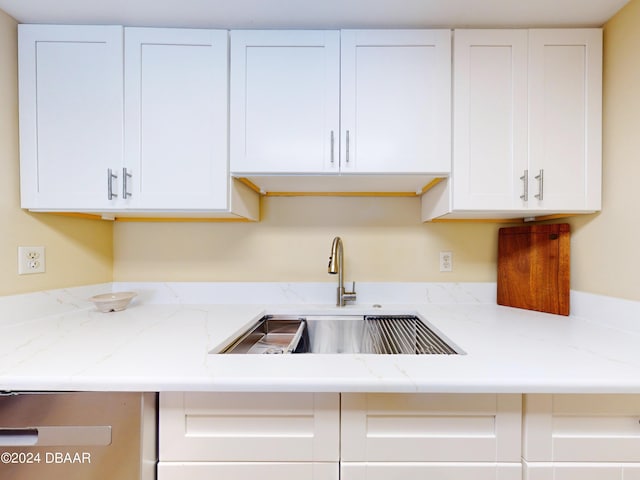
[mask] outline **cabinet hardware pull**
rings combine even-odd
[[[523,176],[519,177],[521,178],[519,179],[523,181],[523,194],[519,198],[526,202],[528,201],[528,170],[524,170]]]
[[[334,164],[334,150],[335,144],[334,131],[332,130],[330,134],[330,162],[333,167]]]
[[[10,428],[0,428],[0,445],[4,447],[15,446],[29,446],[36,445],[38,440],[38,429],[33,427],[19,428],[8,427]]]
[[[126,167],[124,167],[123,170],[123,192],[122,190],[123,199],[127,199],[133,195],[128,191],[128,179],[132,179],[132,173],[128,172]]]
[[[112,200],[118,196],[118,195],[114,193],[113,188],[113,180],[118,178],[118,176],[117,175],[113,173],[112,169],[109,168],[107,171],[108,175],[107,176],[108,198],[108,200]]]
[[[348,129],[346,132],[346,153],[345,160],[347,164],[349,163],[349,159],[350,141],[350,133]]]
[[[535,195],[535,199],[536,198],[541,201],[543,200],[544,181],[543,170],[544,169],[540,169],[539,173],[540,174],[534,177],[538,182],[538,187],[539,187],[538,191],[539,193]]]

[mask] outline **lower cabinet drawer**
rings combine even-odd
[[[570,394],[558,395],[535,394],[525,395],[523,418],[523,459],[533,462],[640,462],[640,395],[606,395]]]
[[[338,463],[297,463],[275,462],[255,462],[251,463],[233,462],[195,462],[191,463],[169,462],[159,462],[157,480],[257,480],[339,480],[339,470]]]
[[[523,480],[640,480],[640,464],[624,463],[590,463],[586,462],[556,463],[534,463],[524,462],[523,469]]]
[[[231,393],[163,392],[160,396],[159,421],[159,459],[163,462],[337,462],[339,458],[339,394],[289,393]]]
[[[387,480],[391,479],[414,480],[436,479],[441,480],[449,479],[454,480],[522,480],[521,463],[498,464],[494,463],[445,463],[441,462],[427,463],[404,463],[384,462],[362,463],[346,463],[341,463],[341,480]]]
[[[341,460],[348,462],[521,462],[521,423],[522,395],[468,394],[351,394],[343,393],[342,400]]]

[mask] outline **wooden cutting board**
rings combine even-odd
[[[497,293],[497,304],[502,305],[562,315],[569,315],[570,277],[570,228],[568,224],[553,224],[503,228],[499,229]]]

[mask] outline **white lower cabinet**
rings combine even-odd
[[[263,480],[339,480],[338,462],[321,463],[297,462],[161,462],[158,467],[158,480],[252,480],[258,479]]]
[[[196,462],[337,462],[339,457],[339,394],[289,393],[284,394],[270,393],[210,393],[188,392],[184,393],[161,393],[160,398],[160,408],[159,441],[161,461]]]
[[[585,462],[567,463],[544,463],[536,462],[530,463],[525,461],[523,464],[523,480],[640,480],[640,465],[636,464],[614,463],[591,463]]]
[[[360,462],[443,462],[519,462],[521,453],[521,395],[471,394],[342,394],[341,443],[341,460]]]
[[[546,395],[525,395],[523,417],[523,455],[525,480],[640,480],[640,395]]]
[[[520,480],[522,476],[521,456],[522,396],[487,394],[429,394],[195,393],[160,393],[158,480],[201,479],[243,480],[257,478],[287,480],[381,480],[389,478],[455,480]]]
[[[338,478],[339,446],[339,394],[289,393],[229,393],[167,392],[160,395],[158,480],[168,480],[189,478],[195,480],[208,478],[241,480],[259,477],[265,479],[290,479],[317,480]]]
[[[390,478],[417,479],[429,478],[467,480],[515,480],[521,478],[521,395],[471,394],[342,394],[341,405],[341,480],[374,480]]]
[[[207,479],[251,480],[257,477],[268,480],[386,480],[390,478],[452,480],[640,480],[640,395],[462,394],[280,393],[171,393],[160,393],[158,480]]]

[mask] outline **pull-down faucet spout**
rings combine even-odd
[[[337,300],[336,305],[339,306],[345,306],[347,301],[356,301],[355,282],[353,282],[352,292],[345,291],[344,282],[344,250],[343,243],[340,237],[335,237],[332,244],[328,267],[328,274],[338,274]]]

